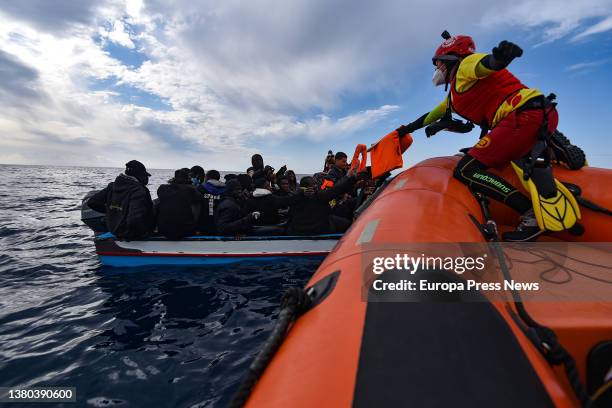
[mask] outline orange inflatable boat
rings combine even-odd
[[[477,302],[431,301],[373,302],[364,298],[363,263],[371,245],[404,246],[411,243],[481,243],[486,240],[477,224],[486,222],[478,202],[466,187],[454,179],[452,174],[459,157],[439,157],[424,161],[396,176],[377,196],[359,217],[312,277],[305,292],[313,297],[313,302],[302,315],[286,327],[288,332],[261,375],[251,379],[248,396],[242,398],[248,407],[545,407],[571,407],[595,405],[599,407],[610,395],[610,370],[612,366],[612,295],[612,276],[609,256],[587,261],[600,268],[596,287],[605,298],[561,301],[528,301],[518,304],[511,300],[492,300],[485,296]],[[606,208],[612,208],[612,189],[612,170],[587,167],[575,172],[559,167],[554,170],[558,180],[580,185],[583,196]],[[610,255],[607,243],[612,238],[612,216],[583,207],[581,223],[585,232],[580,236],[558,233],[542,237],[539,241],[602,243],[604,254]],[[491,215],[501,229],[517,226],[518,216],[502,206],[491,202]],[[540,332],[522,319],[520,308],[525,309],[528,316],[557,336],[558,343],[568,352],[559,354],[553,337],[542,340]],[[501,175],[517,186],[521,185],[509,167]]]

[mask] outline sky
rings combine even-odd
[[[432,109],[446,96],[442,87],[433,87],[431,56],[441,41],[441,31],[472,35],[480,52],[488,52],[503,39],[516,42],[525,52],[508,67],[527,85],[558,96],[560,119],[559,130],[584,149],[591,166],[612,167],[612,147],[609,120],[612,116],[612,0],[553,1],[549,0],[426,0],[392,1],[342,0],[242,1],[142,0],[22,0],[0,2],[0,163],[120,167],[133,158],[152,168],[181,168],[198,164],[208,169],[245,171],[253,153],[262,153],[266,162],[277,168],[284,164],[300,173],[319,172],[327,150],[352,152],[358,143],[371,144],[402,124],[406,124]],[[477,141],[477,131],[468,134],[440,133],[428,139],[422,130],[414,133],[414,145],[403,155],[406,167],[432,156],[451,155]]]

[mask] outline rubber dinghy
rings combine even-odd
[[[478,223],[487,223],[478,201],[465,186],[452,177],[459,157],[439,157],[423,161],[394,178],[359,217],[315,273],[302,293],[310,296],[311,303],[284,325],[289,331],[270,361],[263,350],[253,363],[231,406],[256,407],[506,407],[572,407],[589,405],[589,398],[606,393],[605,377],[612,366],[612,301],[533,301],[491,300],[482,292],[480,301],[464,303],[448,301],[378,302],[364,300],[362,275],[363,261],[369,245],[419,243],[487,243]],[[612,208],[612,189],[602,187],[612,185],[612,170],[588,167],[574,172],[557,166],[554,173],[559,180],[580,185],[583,196],[607,208]],[[608,215],[582,206],[583,235],[578,236],[563,232],[543,236],[538,241],[604,243],[612,237],[612,218]],[[491,215],[501,230],[517,225],[519,217],[503,206],[491,203]],[[601,278],[600,288],[610,291],[612,278],[608,264]],[[510,167],[500,173],[517,187],[521,184]],[[285,319],[285,310],[294,311],[296,307],[286,296],[279,319]],[[274,349],[272,338],[264,348]],[[526,313],[532,318],[531,322],[525,320]]]
[[[125,267],[155,265],[217,265],[248,261],[266,262],[284,258],[307,257],[317,257],[322,258],[328,254],[340,238],[341,234],[330,234],[311,236],[243,236],[239,237],[209,236],[193,236],[177,241],[171,241],[161,237],[152,237],[145,240],[126,241],[118,240],[110,232],[95,236],[95,247],[101,263],[106,266]]]

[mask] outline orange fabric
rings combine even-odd
[[[370,148],[372,175],[373,179],[379,177],[392,170],[403,167],[403,161],[402,154],[412,143],[412,138],[410,134],[405,135],[404,137],[400,138],[396,130],[383,137],[383,138]]]
[[[331,188],[334,186],[334,182],[333,181],[328,179],[324,179],[320,189],[323,190],[328,189],[326,188]]]
[[[402,155],[411,145],[412,145],[413,141],[412,135],[410,134],[408,134],[403,137],[399,139],[400,143],[400,147]]]
[[[360,172],[366,169],[367,161],[367,146],[363,144],[357,144],[354,154],[352,158],[350,168],[355,168],[356,163],[358,166],[357,171]]]

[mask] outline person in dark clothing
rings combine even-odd
[[[200,185],[197,190],[202,194],[203,202],[200,213],[197,230],[201,233],[210,234],[216,234],[216,229],[214,215],[223,193],[226,187],[225,183],[220,181],[220,173],[216,170],[209,170],[206,174],[206,182]]]
[[[105,188],[92,196],[87,203],[94,210],[106,214],[106,224],[109,231],[119,238],[126,239],[136,239],[143,238],[151,234],[154,229],[155,218],[153,212],[153,206],[149,190],[146,188],[150,175],[143,164],[135,160],[126,163],[126,170]]]
[[[278,184],[278,180],[284,176],[287,169],[287,165],[283,165],[276,173],[272,173],[268,178],[270,182],[276,185]]]
[[[329,202],[352,189],[356,181],[354,170],[350,169],[346,176],[338,180],[333,187],[323,190],[316,189],[316,180],[312,177],[305,177],[300,180],[300,188],[310,188],[315,189],[314,195],[302,201],[295,204],[290,207],[290,216],[288,228],[288,233],[303,235],[342,232],[346,231],[351,224],[351,220],[333,215]]]
[[[198,186],[203,183],[204,183],[205,179],[205,173],[204,169],[200,166],[196,165],[191,168],[189,173],[189,177],[193,185]]]
[[[274,192],[273,194],[280,197],[285,197],[293,195],[297,193],[296,191],[291,191],[288,177],[284,176],[277,181],[279,189]],[[289,206],[278,208],[278,212],[280,223],[284,222],[288,220],[289,212]]]
[[[160,186],[157,191],[159,201],[157,219],[158,230],[160,234],[171,240],[176,240],[195,234],[202,198],[197,192],[195,187],[191,183],[189,169],[184,168],[175,171],[175,175],[172,182]]]
[[[224,177],[225,183],[226,183],[233,179],[237,179],[238,176],[236,174],[230,173],[232,174],[226,174]]]
[[[327,178],[335,182],[346,175],[347,163],[347,157],[346,153],[342,152],[337,152],[335,156],[335,160],[333,164],[327,173]]]
[[[275,195],[283,197],[286,196],[291,195],[294,193],[290,188],[289,179],[285,176],[284,176],[277,180],[277,184],[279,188],[274,193]]]
[[[242,204],[242,186],[238,180],[234,179],[226,182],[226,188],[217,207],[215,215],[215,222],[218,233],[222,235],[235,235],[249,232],[253,224],[259,217],[260,213],[255,211],[250,213],[246,213],[245,208]]]
[[[247,203],[249,210],[259,212],[261,216],[254,225],[275,225],[280,223],[279,209],[286,208],[304,199],[303,192],[293,195],[289,195],[282,197],[276,195],[271,192],[269,182],[265,179],[259,178],[254,181],[255,190]]]
[[[292,170],[288,170],[285,174],[287,178],[289,183],[289,187],[290,191],[295,192],[297,191],[298,187],[297,182],[297,178],[295,172]]]
[[[324,162],[324,166],[322,171],[326,173],[330,170],[331,166],[334,165],[335,161],[335,158],[332,150],[329,150],[326,157]]]
[[[252,166],[247,169],[247,174],[252,177],[252,179],[260,178],[261,177],[265,177],[264,164],[263,157],[259,154],[254,154],[251,158],[251,162]]]
[[[243,191],[249,192],[249,193],[253,191],[254,190],[252,178],[247,174],[239,174],[237,178],[239,182],[240,182],[243,189]]]

